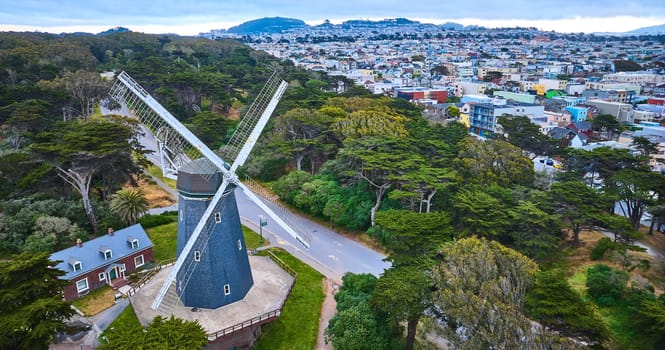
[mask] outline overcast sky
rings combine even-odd
[[[614,32],[631,30],[646,26],[665,24],[665,0],[506,0],[502,1],[480,0],[461,1],[441,0],[356,0],[348,1],[278,0],[197,0],[162,0],[158,1],[136,0],[0,0],[0,31],[31,31],[37,30],[55,33],[81,31],[96,33],[116,26],[123,26],[135,31],[150,33],[176,33],[184,35],[192,35],[212,29],[226,28],[256,18],[278,16],[302,19],[310,24],[317,24],[328,18],[335,23],[348,19],[377,19],[403,17],[436,24],[451,21],[467,25],[476,24],[489,27],[508,26],[532,26],[542,29],[563,32]]]

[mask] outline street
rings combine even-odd
[[[340,235],[324,226],[295,214],[285,213],[291,221],[297,220],[297,227],[306,231],[302,235],[311,236],[310,249],[307,249],[286,233],[287,232],[268,218],[268,225],[262,228],[264,235],[271,241],[272,245],[283,248],[329,277],[338,280],[345,272],[362,273],[371,273],[377,276],[391,265],[384,261],[385,256],[355,241]],[[259,215],[268,216],[260,208],[248,199],[239,189],[235,191],[241,217],[254,223],[251,228],[258,232]],[[319,265],[323,265],[332,275],[320,270]]]

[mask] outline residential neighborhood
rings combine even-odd
[[[401,19],[377,21],[350,21],[335,25],[328,22],[317,26],[285,30],[280,33],[237,34],[216,30],[199,35],[210,38],[235,38],[243,41],[252,47],[304,68],[346,78],[356,85],[365,87],[376,94],[406,99],[425,106],[433,118],[452,119],[445,111],[453,103],[461,112],[455,119],[466,125],[470,132],[479,136],[492,138],[497,131],[497,118],[502,115],[525,115],[547,135],[561,127],[576,134],[591,130],[580,123],[599,114],[610,114],[642,136],[648,136],[661,147],[665,147],[658,126],[665,116],[665,67],[653,63],[665,59],[665,42],[646,37],[613,37],[540,31],[535,28],[512,28],[490,29],[448,24],[436,25]],[[624,62],[637,62],[651,69],[623,71]],[[340,81],[339,91],[349,88]],[[582,135],[580,147],[589,140]]]

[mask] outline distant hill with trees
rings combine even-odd
[[[280,33],[287,30],[297,28],[309,27],[303,20],[290,18],[276,17],[270,17],[268,18],[261,18],[245,22],[237,26],[232,27],[227,30],[228,33],[241,34],[276,33]]]

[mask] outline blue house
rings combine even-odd
[[[588,109],[586,107],[574,106],[569,106],[564,109],[572,114],[571,115],[571,121],[575,123],[583,121],[585,121],[587,118]]]

